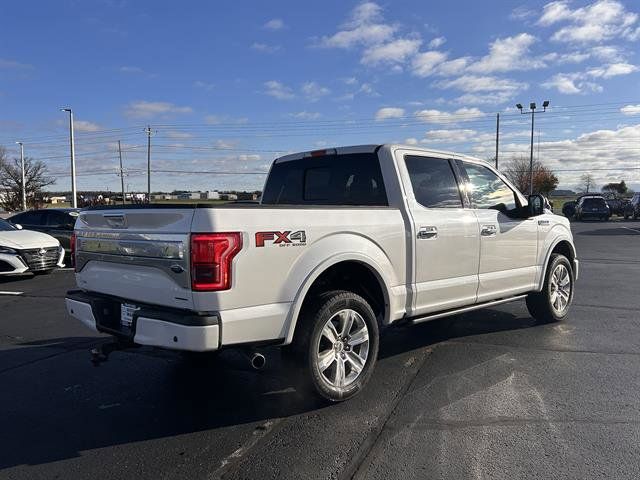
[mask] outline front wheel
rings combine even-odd
[[[321,295],[305,309],[294,340],[296,348],[303,357],[306,371],[315,390],[324,398],[336,402],[345,400],[354,396],[362,390],[372,374],[377,357],[379,345],[379,331],[375,314],[367,301],[356,293],[345,291],[331,291]]]
[[[526,303],[528,310],[532,317],[541,322],[552,322],[561,320],[567,315],[573,297],[574,275],[571,264],[565,256],[560,254],[552,254],[547,269],[542,291],[530,293],[526,298]]]

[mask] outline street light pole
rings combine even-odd
[[[71,108],[62,108],[59,110],[64,111],[69,113],[69,120],[70,142],[71,173],[72,202],[72,207],[77,208],[76,176],[75,167],[75,156],[74,133],[73,116],[73,112]]]
[[[533,159],[534,137],[534,126],[536,109],[537,107],[535,102],[531,102],[529,107],[529,111],[523,111],[523,106],[519,102],[516,106],[521,114],[531,114],[531,127],[530,148],[529,189],[529,194],[532,195],[533,193]],[[550,103],[547,99],[543,103],[543,112],[545,112]]]
[[[23,142],[15,142],[20,145],[20,151],[21,173],[21,191],[22,207],[22,211],[26,211],[26,196],[25,173],[24,150]]]

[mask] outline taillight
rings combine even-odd
[[[75,231],[71,234],[70,243],[70,257],[71,267],[73,267],[77,272],[76,268],[76,264],[77,265],[75,256],[76,254],[76,241],[77,237]]]
[[[192,289],[198,291],[217,291],[231,289],[232,277],[232,261],[235,256],[242,248],[242,235],[238,232],[225,233],[191,234],[191,273]]]

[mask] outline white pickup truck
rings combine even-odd
[[[113,335],[124,345],[145,345],[178,350],[204,352],[232,347],[285,346],[298,354],[316,391],[333,402],[346,399],[360,391],[371,375],[378,352],[380,330],[400,322],[416,323],[525,298],[530,315],[542,321],[561,320],[568,312],[579,267],[568,220],[545,209],[541,195],[524,196],[488,163],[468,156],[398,145],[367,145],[298,153],[274,160],[259,204],[197,205],[151,205],[88,209],[79,215],[72,244],[78,289],[67,293],[67,311],[93,329]]]

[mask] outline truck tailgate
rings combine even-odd
[[[75,228],[77,237],[76,245],[77,283],[80,288],[115,296],[128,300],[178,308],[192,309],[193,305],[189,266],[189,247],[190,229],[195,209],[191,208],[143,208],[138,209],[126,208],[119,210],[90,210],[81,212]]]

